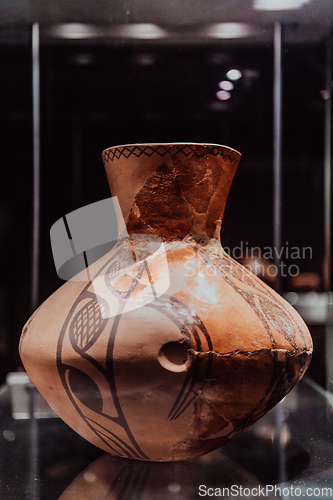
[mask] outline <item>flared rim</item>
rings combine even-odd
[[[137,148],[144,148],[153,147],[151,148],[166,147],[164,148],[176,146],[184,147],[188,146],[193,147],[220,148],[218,149],[228,150],[240,156],[243,156],[240,152],[233,148],[229,146],[224,145],[215,143],[206,143],[186,142],[182,142],[148,143],[143,143],[140,142],[136,143],[124,144],[112,146],[107,148],[102,151],[102,156],[109,152],[115,151],[120,148],[125,148],[129,150]]]

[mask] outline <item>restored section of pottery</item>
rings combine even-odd
[[[103,155],[112,193],[119,201],[130,238],[121,241],[106,255],[90,267],[91,280],[85,283],[68,281],[42,305],[23,330],[20,351],[23,362],[32,381],[61,418],[89,441],[116,456],[155,461],[181,460],[209,452],[235,436],[263,415],[282,399],[304,374],[311,358],[312,342],[306,326],[295,310],[270,288],[228,256],[220,245],[219,232],[227,196],[240,154],[225,146],[196,144],[122,145],[106,150]],[[118,309],[110,311],[114,303],[99,292],[101,282],[118,301]],[[150,286],[152,291],[150,300],[140,298]],[[126,268],[126,262],[135,255],[136,265]],[[160,250],[156,252],[156,237],[161,241]],[[122,267],[124,272],[119,275],[114,270]],[[158,294],[162,282],[165,292]]]
[[[157,234],[168,240],[180,239],[190,235],[199,241],[203,239],[207,242],[210,238],[219,237],[216,230],[217,220],[221,222],[230,186],[241,154],[229,148],[215,145],[174,144],[166,145],[150,145],[122,146],[104,151],[103,156],[112,195],[117,195],[129,233]]]

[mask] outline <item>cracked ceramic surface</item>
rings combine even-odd
[[[228,191],[240,157],[239,152],[218,144],[172,144],[146,144],[119,146],[104,151],[103,156],[112,194],[118,198],[129,235],[129,241],[121,241],[105,256],[90,267],[91,282],[67,282],[44,303],[24,328],[20,348],[22,360],[32,381],[61,418],[89,441],[116,456],[155,461],[182,460],[209,452],[238,434],[268,411],[286,395],[303,375],[311,359],[312,341],[306,326],[296,311],[281,297],[224,252],[218,239]],[[128,250],[135,256],[136,264],[112,281],[112,265],[119,256],[125,261]],[[98,296],[99,282],[119,298],[119,310],[112,317],[106,313],[109,304],[106,296]],[[156,238],[163,243],[163,254],[150,251]],[[151,287],[151,300],[140,302],[138,297]],[[161,294],[153,293],[162,282],[167,285]],[[131,300],[134,307],[124,308]]]

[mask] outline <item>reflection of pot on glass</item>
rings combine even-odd
[[[89,441],[112,454],[129,458],[160,461],[182,460],[210,452],[238,434],[272,408],[300,380],[308,365],[312,351],[312,342],[305,324],[293,308],[265,284],[227,255],[220,244],[220,226],[230,185],[240,157],[239,153],[227,147],[209,144],[175,144],[134,145],[110,148],[103,153],[112,195],[118,198],[128,236],[100,259],[89,266],[88,282],[68,281],[41,306],[25,327],[21,342],[21,356],[30,378],[60,417]],[[162,239],[163,252],[141,257],[156,238]],[[109,312],[116,302],[119,306],[114,315]],[[145,296],[149,283],[153,292]],[[108,298],[111,290],[117,302]],[[114,274],[119,267],[123,270],[118,276]]]
[[[251,255],[245,257],[240,260],[240,262],[243,266],[254,274],[266,283],[272,286],[274,284],[277,272],[276,268],[271,262],[264,258],[260,255],[256,253],[251,253]]]
[[[127,500],[163,500],[179,498],[188,500],[200,498],[199,491],[203,497],[213,492],[225,498],[232,497],[238,498],[248,496],[248,491],[258,492],[258,480],[252,475],[230,460],[225,458],[218,452],[213,452],[212,454],[185,462],[157,463],[118,459],[108,455],[104,455],[91,464],[85,471],[80,474],[61,496],[58,500],[115,500],[123,498]]]

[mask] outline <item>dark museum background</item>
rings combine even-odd
[[[332,485],[332,395],[324,390],[332,376],[332,320],[327,311],[330,270],[327,249],[332,230],[329,226],[331,187],[324,179],[331,167],[331,119],[333,6],[331,0],[231,0],[184,1],[166,0],[4,0],[0,2],[0,106],[1,168],[0,197],[0,380],[1,462],[0,495],[3,500],[58,498],[80,475],[101,453],[57,418],[34,418],[33,404],[24,419],[13,419],[12,394],[7,375],[23,375],[18,400],[29,400],[18,351],[20,331],[32,312],[33,175],[33,167],[32,30],[37,24],[40,34],[40,168],[40,253],[37,303],[41,303],[62,285],[54,266],[50,242],[50,226],[61,217],[78,208],[111,196],[100,153],[110,146],[130,143],[173,142],[206,142],[225,144],[243,153],[231,189],[222,226],[222,243],[232,253],[241,248],[274,248],[273,200],[275,192],[273,178],[275,125],[276,27],[282,27],[282,176],[282,258],[287,267],[297,264],[300,275],[283,277],[280,290],[305,318],[314,340],[314,356],[306,376],[286,400],[261,423],[224,448],[219,461],[193,464],[171,464],[172,475],[171,489],[162,464],[137,463],[125,470],[126,485],[121,483],[123,498],[139,498],[133,484],[141,486],[142,470],[153,479],[146,490],[156,499],[156,484],[165,494],[164,498],[185,498],[177,487],[188,480],[186,498],[199,498],[193,487],[197,480],[219,485],[231,479],[268,483],[306,479],[308,485]],[[295,261],[285,249],[312,249]],[[110,467],[101,482],[114,481]],[[237,69],[241,77],[233,81],[228,71]],[[29,401],[34,399],[30,386]]]

